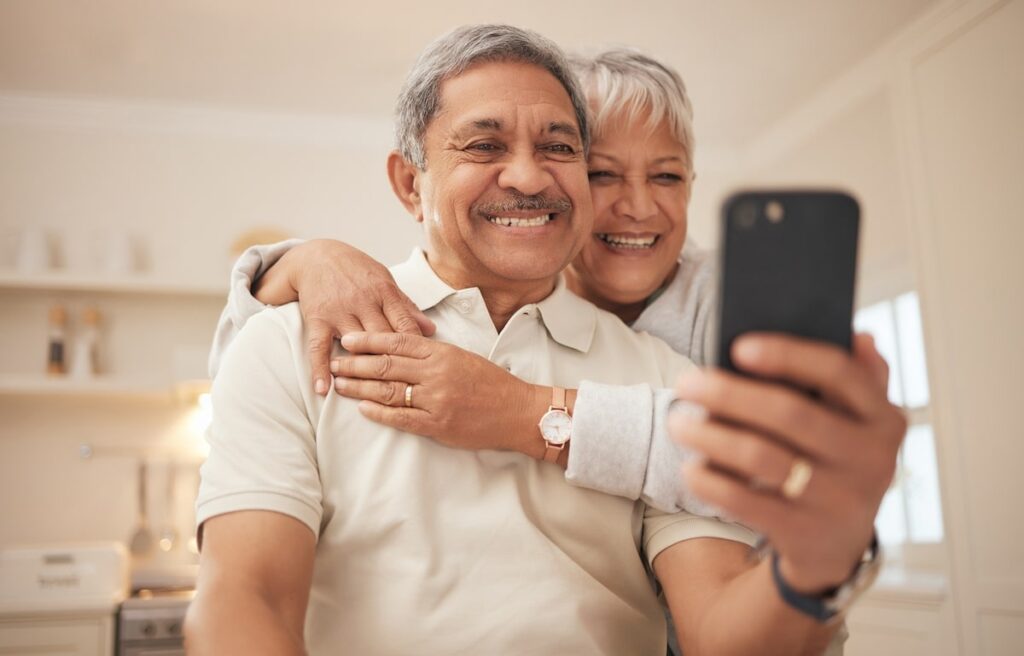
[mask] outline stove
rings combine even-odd
[[[183,629],[184,621],[188,606],[194,596],[194,589],[155,589],[143,588],[133,592],[132,596],[122,603],[118,619],[118,656],[181,656],[185,655]]]

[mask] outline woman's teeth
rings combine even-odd
[[[601,240],[610,245],[617,248],[632,249],[642,249],[651,248],[658,239],[657,235],[646,237],[636,237],[603,233],[597,233],[597,237]]]
[[[551,213],[533,218],[492,217],[488,217],[489,222],[507,227],[536,227],[544,225],[551,220]]]

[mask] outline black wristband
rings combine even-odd
[[[791,588],[781,575],[779,564],[779,554],[773,550],[771,556],[771,566],[773,581],[783,601],[792,608],[822,623],[827,622],[848,608],[857,595],[869,587],[877,574],[881,563],[881,551],[876,534],[863,558],[853,569],[847,581],[838,586],[826,590],[816,596],[809,596],[802,594]]]
[[[826,622],[835,615],[836,611],[829,609],[824,602],[824,598],[835,593],[835,588],[825,591],[822,596],[814,597],[801,594],[789,586],[782,577],[779,566],[779,554],[773,551],[771,558],[771,564],[772,576],[776,587],[781,597],[786,604],[798,611],[813,618],[817,621],[822,623]]]

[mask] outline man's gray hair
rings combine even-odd
[[[635,122],[643,112],[648,112],[646,126],[653,131],[663,121],[667,121],[672,133],[685,150],[687,170],[692,180],[695,142],[693,128],[693,110],[683,80],[676,71],[653,58],[631,48],[612,48],[591,56],[577,56],[572,58],[572,65],[587,95],[591,111],[590,117],[593,134],[596,138],[615,121]]]
[[[578,82],[564,53],[554,42],[532,31],[505,25],[475,25],[459,27],[434,41],[423,51],[407,78],[399,94],[396,109],[396,146],[403,157],[421,169],[425,169],[426,163],[423,140],[427,125],[439,110],[441,85],[446,80],[462,73],[476,63],[506,61],[533,64],[550,72],[566,90],[574,109],[585,153],[589,151],[590,137],[588,128],[586,102]]]

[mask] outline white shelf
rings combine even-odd
[[[0,269],[0,290],[25,290],[58,291],[148,295],[185,296],[199,296],[226,298],[228,289],[226,284],[168,279],[142,274],[126,275],[119,277],[107,274],[65,271],[56,271],[34,274],[27,274],[9,269]]]
[[[129,398],[171,399],[172,395],[170,386],[151,379],[111,376],[98,376],[94,378],[52,377],[44,375],[27,375],[5,374],[0,376],[0,396],[41,396],[94,397],[99,396]]]

